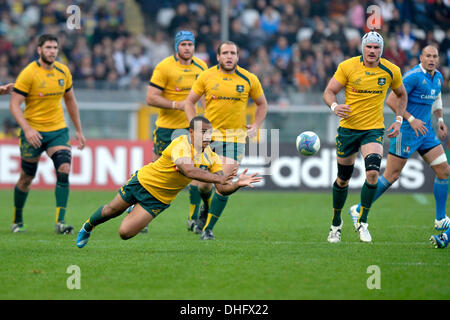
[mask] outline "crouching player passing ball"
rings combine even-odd
[[[209,145],[211,140],[212,126],[208,119],[202,116],[196,116],[190,121],[189,134],[181,136],[171,142],[158,160],[145,166],[132,175],[128,182],[120,188],[115,198],[108,204],[101,206],[83,225],[77,237],[77,245],[80,249],[86,245],[94,227],[122,214],[130,205],[135,205],[132,211],[123,219],[119,231],[120,237],[125,240],[133,237],[164,210],[168,208],[179,192],[185,188],[193,179],[214,184],[219,192],[228,195],[245,186],[252,187],[252,184],[261,181],[262,177],[257,177],[257,173],[250,175],[246,175],[247,169],[240,174],[237,180],[232,182],[237,173],[237,169],[227,175],[223,174],[220,158],[211,149]]]

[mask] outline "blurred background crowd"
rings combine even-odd
[[[419,62],[420,49],[426,44],[434,43],[440,50],[440,69],[446,80],[443,91],[449,93],[450,29],[450,0],[381,0],[369,1],[359,0],[229,0],[229,38],[240,46],[240,65],[257,75],[263,85],[269,102],[277,102],[287,91],[304,92],[318,92],[323,90],[339,63],[349,57],[360,54],[361,37],[367,30],[367,7],[373,3],[381,8],[382,26],[380,32],[385,38],[384,57],[398,65],[404,72]],[[178,29],[191,29],[197,36],[196,55],[207,62],[209,66],[216,64],[216,48],[221,36],[219,0],[197,0],[191,1],[165,0],[135,0],[85,1],[15,0],[0,0],[0,79],[1,83],[12,82],[24,66],[37,57],[36,50],[36,38],[43,33],[52,33],[58,35],[60,43],[60,61],[70,66],[76,88],[142,90],[146,88],[154,66],[173,52],[173,37]],[[71,4],[77,4],[81,10],[81,29],[70,30],[65,23],[69,15],[66,11]]]

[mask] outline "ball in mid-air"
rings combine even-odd
[[[320,147],[320,140],[317,134],[311,131],[305,131],[298,135],[296,141],[296,147],[297,149],[302,155],[309,156],[316,154],[319,151]]]

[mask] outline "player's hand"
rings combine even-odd
[[[334,112],[336,115],[342,118],[348,118],[350,115],[351,110],[350,105],[342,104],[340,104],[335,107]]]
[[[412,120],[410,124],[413,130],[415,131],[417,137],[418,135],[419,137],[419,132],[421,135],[425,135],[428,131],[428,130],[425,125],[425,124],[426,123],[421,120],[416,118]]]
[[[9,84],[1,86],[0,87],[0,95],[3,95],[11,93],[12,90],[14,86],[14,83],[9,83]]]
[[[243,171],[239,176],[237,181],[237,185],[240,187],[243,187],[247,186],[253,188],[255,187],[251,184],[259,182],[262,180],[262,177],[258,176],[257,178],[258,173],[256,173],[249,175],[246,174],[248,170],[248,168],[247,168],[243,170]]]
[[[438,121],[437,124],[438,132],[437,132],[439,139],[443,140],[447,135],[448,131],[448,129],[444,122],[442,121]]]
[[[181,101],[177,101],[176,100],[174,109],[177,110],[184,111],[185,105],[185,100]]]
[[[35,148],[39,148],[42,144],[41,139],[42,141],[42,137],[40,133],[36,130],[30,127],[28,129],[24,130],[24,134],[27,141]]]
[[[86,144],[86,140],[83,134],[81,133],[83,132],[76,132],[76,138],[79,144],[77,148],[80,150],[83,150]]]
[[[256,137],[258,132],[258,128],[256,124],[246,125],[247,130],[247,134],[249,138],[251,138]]]
[[[220,177],[220,181],[219,183],[223,185],[231,185],[233,183],[233,179],[236,177],[237,173],[237,168],[235,168],[228,174],[224,175]]]
[[[401,123],[396,121],[387,129],[388,134],[387,135],[388,139],[389,138],[397,137],[399,135],[401,127]]]

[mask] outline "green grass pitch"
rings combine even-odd
[[[341,244],[330,244],[326,241],[331,221],[331,193],[321,193],[239,191],[232,196],[225,211],[214,229],[216,241],[200,241],[199,236],[187,231],[185,226],[188,210],[188,193],[183,191],[168,209],[150,224],[149,232],[123,242],[117,234],[123,215],[96,228],[87,246],[79,250],[75,245],[76,234],[84,221],[101,205],[112,199],[116,192],[71,191],[66,221],[75,227],[75,234],[67,236],[54,234],[54,191],[31,190],[24,214],[26,233],[12,234],[9,230],[12,218],[12,190],[1,190],[0,195],[1,210],[0,219],[0,299],[84,299],[232,300],[373,299],[450,299],[448,271],[450,264],[450,248],[439,250],[432,248],[428,240],[431,235],[438,233],[433,229],[434,213],[434,202],[432,194],[423,195],[387,193],[373,205],[368,221],[373,240],[372,244],[361,243],[347,213],[348,207],[359,199],[359,193],[350,193],[343,214],[344,224]],[[72,274],[65,271],[73,264],[80,268],[80,289],[69,289],[66,282]],[[370,266],[377,266],[379,273],[374,274]],[[380,288],[374,288],[376,275]]]

